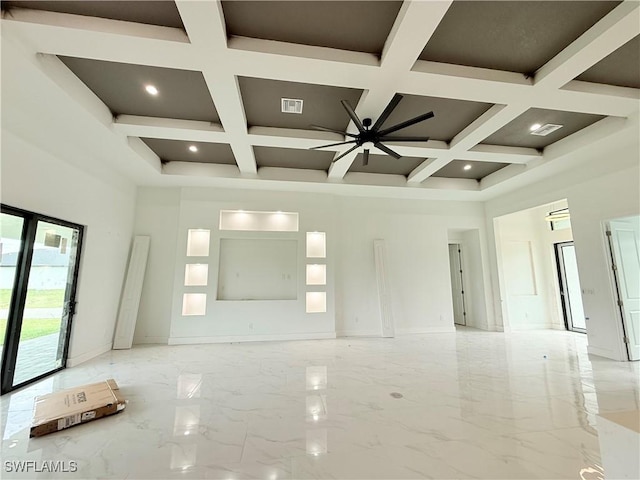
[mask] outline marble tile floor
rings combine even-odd
[[[405,336],[393,339],[369,338],[183,346],[140,346],[127,351],[114,351],[1,398],[2,461],[77,461],[77,473],[11,473],[3,466],[2,478],[89,478],[279,479],[302,478],[377,479],[465,479],[603,479],[595,414],[602,412],[639,409],[639,363],[616,362],[586,355],[586,336],[569,332],[545,331],[507,334],[460,328],[456,333]],[[40,438],[28,439],[34,395],[105,379],[115,377],[129,403],[122,413]]]

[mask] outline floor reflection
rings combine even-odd
[[[292,478],[578,478],[593,480],[604,478],[596,415],[638,409],[640,364],[609,361],[587,355],[585,335],[563,332],[489,333],[460,328],[456,334],[415,335],[389,339],[372,338],[254,344],[223,344],[188,347],[148,346],[109,353],[2,398],[3,461],[67,459],[79,462],[78,478],[261,478],[273,480]],[[34,396],[114,377],[129,403],[123,413],[36,439],[28,438]]]

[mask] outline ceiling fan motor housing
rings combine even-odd
[[[352,139],[333,144],[311,147],[312,150],[340,145],[355,144],[353,147],[334,158],[333,163],[361,147],[365,146],[363,153],[363,164],[368,165],[369,149],[373,147],[397,159],[402,157],[381,142],[388,141],[415,142],[427,142],[430,137],[389,137],[390,134],[433,117],[433,112],[426,113],[382,130],[382,126],[403,97],[401,94],[396,93],[371,129],[372,118],[365,118],[361,120],[347,100],[342,100],[341,103],[358,130],[357,134],[350,133],[319,126],[312,126],[317,129],[341,134]]]

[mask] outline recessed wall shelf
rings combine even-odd
[[[306,313],[326,313],[326,292],[306,292]]]
[[[202,316],[206,314],[206,299],[207,295],[200,293],[186,293],[183,295],[182,316]]]
[[[184,286],[206,286],[208,283],[208,264],[185,264],[185,275]]]
[[[326,285],[326,265],[322,264],[306,264],[306,285]]]
[[[325,232],[307,232],[306,237],[306,256],[309,258],[326,258],[326,236]]]
[[[220,210],[220,223],[219,227],[221,231],[254,231],[287,232],[298,232],[298,213],[293,212],[271,211],[255,211],[233,210]]]
[[[210,230],[204,229],[188,229],[187,248],[187,256],[209,256]]]

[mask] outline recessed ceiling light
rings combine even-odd
[[[540,128],[541,126],[541,124],[537,123],[534,124],[530,126],[530,131],[534,131]]]
[[[466,165],[462,168],[465,170],[469,170],[473,167],[469,164]]]
[[[197,152],[198,150],[197,146],[193,145],[191,145],[187,148],[192,152]]]
[[[160,92],[158,90],[155,86],[151,85],[146,85],[145,88],[146,91],[150,94],[155,96],[156,95]]]

